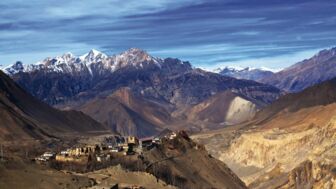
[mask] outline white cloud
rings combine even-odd
[[[110,17],[120,17],[135,14],[140,14],[158,12],[167,9],[171,9],[183,6],[187,4],[195,4],[201,1],[183,0],[179,1],[163,0],[159,1],[155,0],[144,0],[140,1],[136,0],[127,0],[129,1],[121,0],[102,0],[98,3],[94,3],[90,0],[85,0],[83,1],[65,1],[62,3],[58,3],[53,6],[49,6],[45,7],[44,11],[51,17],[62,18],[74,18],[82,16],[93,15],[106,15]]]

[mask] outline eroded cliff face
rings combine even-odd
[[[323,128],[321,129],[316,127],[300,132],[290,132],[285,130],[273,129],[269,131],[260,131],[252,133],[245,133],[233,143],[227,151],[220,156],[221,159],[225,160],[226,158],[233,159],[238,162],[248,166],[255,166],[263,169],[264,167],[274,163],[285,163],[294,158],[298,161],[302,160],[309,156],[318,155],[328,148],[332,147],[335,141],[335,123],[330,122],[327,128]],[[292,168],[289,164],[287,167]]]
[[[254,116],[258,109],[256,104],[255,104],[250,101],[244,99],[240,97],[235,97],[231,102],[226,115],[226,120],[227,122],[236,124],[250,119]]]
[[[287,183],[281,187],[282,189],[293,188],[310,188],[331,189],[336,188],[335,165],[329,164],[332,162],[322,161],[311,161],[307,160],[291,171],[289,174]]]
[[[327,124],[321,127],[314,125],[307,129],[302,131],[296,131],[275,129],[242,134],[238,139],[234,140],[231,146],[219,156],[219,159],[225,162],[232,162],[233,168],[237,165],[244,167],[254,167],[260,170],[255,173],[241,178],[249,184],[263,174],[274,168],[277,164],[281,166],[281,172],[288,172],[295,168],[300,163],[306,160],[318,160],[329,151],[336,147],[336,115]]]
[[[294,169],[287,173],[282,173],[279,164],[269,172],[268,172],[251,183],[249,184],[249,188],[266,189],[272,188],[283,189],[328,189],[332,189],[336,188],[335,171],[335,164],[327,160],[306,160],[295,167]]]
[[[336,160],[336,104],[331,104],[327,106],[319,106],[297,112],[291,115],[291,120],[287,119],[287,125],[285,120],[287,116],[279,115],[280,122],[272,121],[270,125],[259,126],[258,129],[242,130],[243,131],[226,129],[225,132],[215,132],[196,136],[197,140],[205,144],[208,150],[216,157],[224,162],[251,188],[308,188],[335,188]],[[288,127],[289,122],[295,124]],[[302,122],[303,113],[306,116]],[[299,118],[294,122],[293,117]],[[288,126],[282,126],[284,123]]]
[[[230,91],[224,91],[226,92],[219,93],[200,103],[190,108],[183,112],[187,116],[188,120],[192,121],[199,120],[207,122],[217,123],[223,125],[231,125],[240,123],[248,120],[252,118],[260,108],[257,104],[246,98],[241,97],[237,94]]]

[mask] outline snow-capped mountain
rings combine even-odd
[[[198,121],[206,120],[202,116],[205,111],[218,112],[212,121],[229,123],[222,119],[226,117],[227,107],[234,115],[241,116],[242,109],[236,111],[235,107],[231,108],[225,105],[229,104],[235,99],[232,103],[246,104],[246,112],[257,107],[262,107],[278,98],[282,91],[277,88],[252,81],[236,79],[194,68],[189,63],[173,58],[160,59],[152,56],[140,49],[133,48],[117,55],[109,56],[96,50],[92,50],[84,55],[77,57],[70,53],[60,56],[46,59],[35,64],[24,65],[20,62],[5,68],[14,81],[37,98],[51,105],[62,108],[80,110],[88,114],[119,133],[143,136],[152,134],[158,128],[168,124],[172,124],[175,120],[185,120],[188,113],[189,108],[206,100],[212,96],[217,96],[202,104],[215,103],[212,108],[199,112],[199,108],[193,109]],[[221,95],[225,90],[235,94],[233,95]],[[218,102],[223,102],[223,106],[214,106]]]
[[[7,74],[12,75],[17,73],[22,72],[26,69],[25,68],[22,62],[18,61],[13,64],[9,66],[2,68],[1,69]]]
[[[221,74],[221,75],[233,77],[239,79],[245,79],[250,80],[259,81],[266,77],[269,77],[273,75],[275,71],[271,69],[265,68],[252,68],[248,67],[244,68],[240,67],[231,67],[227,66],[227,67],[215,69],[214,72]]]
[[[97,50],[93,49],[91,50],[87,53],[79,57],[79,60],[87,64],[98,62],[100,62],[108,58],[109,57],[105,54]]]
[[[42,61],[35,64],[24,65],[20,61],[6,68],[5,71],[20,85],[25,89],[43,101],[53,105],[64,103],[71,101],[81,102],[76,99],[87,100],[96,96],[109,94],[113,91],[123,87],[129,87],[134,94],[159,99],[178,106],[196,104],[212,95],[225,90],[229,90],[236,91],[249,98],[255,98],[256,94],[261,95],[260,98],[266,104],[277,98],[279,94],[279,90],[271,87],[266,87],[261,84],[250,81],[243,81],[198,69],[194,69],[189,62],[185,62],[178,59],[170,58],[163,59],[153,57],[143,50],[135,48],[130,49],[117,55],[109,56],[96,50],[92,50],[84,55],[78,57],[70,53],[52,58],[47,58]],[[260,91],[266,90],[274,92],[267,94]]]
[[[59,56],[52,58],[47,58],[42,61],[32,64],[25,65],[21,62],[17,62],[4,68],[3,67],[3,71],[9,75],[13,75],[20,72],[32,72],[40,70],[43,70],[47,72],[79,73],[81,74],[85,73],[94,74],[101,74],[107,72],[113,72],[121,68],[128,66],[132,66],[135,68],[141,68],[149,64],[158,66],[160,67],[163,60],[159,58],[151,57],[146,51],[136,48],[132,48],[122,53],[117,55],[109,56],[101,52],[94,49],[91,50],[87,53],[81,56],[77,57],[71,53],[66,53],[61,56]]]

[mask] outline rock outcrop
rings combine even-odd
[[[300,93],[287,95],[281,98],[268,107],[257,113],[256,117],[249,122],[244,124],[216,131],[200,134],[193,137],[205,144],[208,150],[225,163],[251,188],[267,189],[272,188],[334,188],[336,151],[336,99],[334,98],[335,80],[331,80],[309,88]]]

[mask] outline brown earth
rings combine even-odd
[[[164,141],[162,145],[144,154],[145,161],[151,162],[150,163],[147,170],[157,176],[162,177],[167,183],[171,183],[180,188],[184,188],[205,189],[209,188],[233,189],[246,188],[245,184],[222,162],[214,158],[210,155],[208,153],[202,145],[198,145],[190,139],[181,131],[175,139]]]
[[[37,100],[29,94],[24,91],[7,76],[2,72],[0,72],[0,140],[8,141],[22,139],[45,139],[58,137],[65,134],[76,133],[81,133],[83,134],[93,132],[110,132],[102,125],[88,116],[78,111],[61,111],[53,108]]]
[[[76,108],[77,109],[91,116],[113,130],[123,135],[135,135],[141,137],[147,136],[151,136],[157,134],[162,128],[163,124],[170,122],[170,115],[168,110],[170,106],[164,106],[164,104],[155,103],[154,101],[150,101],[138,96],[133,95],[128,88],[122,88],[111,95],[107,97],[97,98],[81,106]]]
[[[129,186],[127,187],[134,186],[141,186],[147,189],[176,189],[176,187],[169,185],[168,185],[164,182],[163,181],[156,178],[151,174],[144,172],[132,172],[125,170],[119,166],[114,166],[108,168],[84,174],[86,176],[93,179],[97,182],[97,185],[91,187],[89,187],[93,189],[102,188],[109,188],[115,184],[118,184],[120,187],[125,186],[123,187]]]
[[[31,189],[60,189],[64,188],[71,189],[85,188],[93,185],[94,183],[92,180],[86,177],[73,175],[47,168],[43,166],[35,164],[23,162],[22,160],[16,158],[10,160],[6,162],[0,162],[0,189],[18,189],[22,188]]]
[[[335,174],[333,170],[335,166],[336,126],[336,102],[334,91],[336,87],[335,79],[307,89],[300,93],[287,95],[281,98],[263,110],[259,112],[253,120],[244,124],[215,131],[199,134],[192,137],[203,144],[216,157],[225,162],[250,188],[331,188],[335,187]],[[311,162],[311,166],[308,164],[302,162]]]
[[[185,111],[185,113],[190,121],[200,120],[202,121],[221,124],[224,125],[230,125],[240,123],[248,120],[253,117],[260,106],[253,102],[253,100],[248,99],[230,91],[226,91],[219,93]]]
[[[193,106],[186,106],[177,108],[173,105],[163,100],[160,101],[133,94],[129,88],[122,88],[109,96],[96,98],[82,105],[75,108],[91,116],[98,121],[106,125],[113,130],[123,135],[135,135],[140,137],[149,136],[153,136],[165,128],[176,129],[186,129],[194,131],[210,130],[212,129],[243,122],[252,118],[258,109],[264,105],[263,103],[243,97],[231,91],[225,91],[212,96],[212,97]]]

